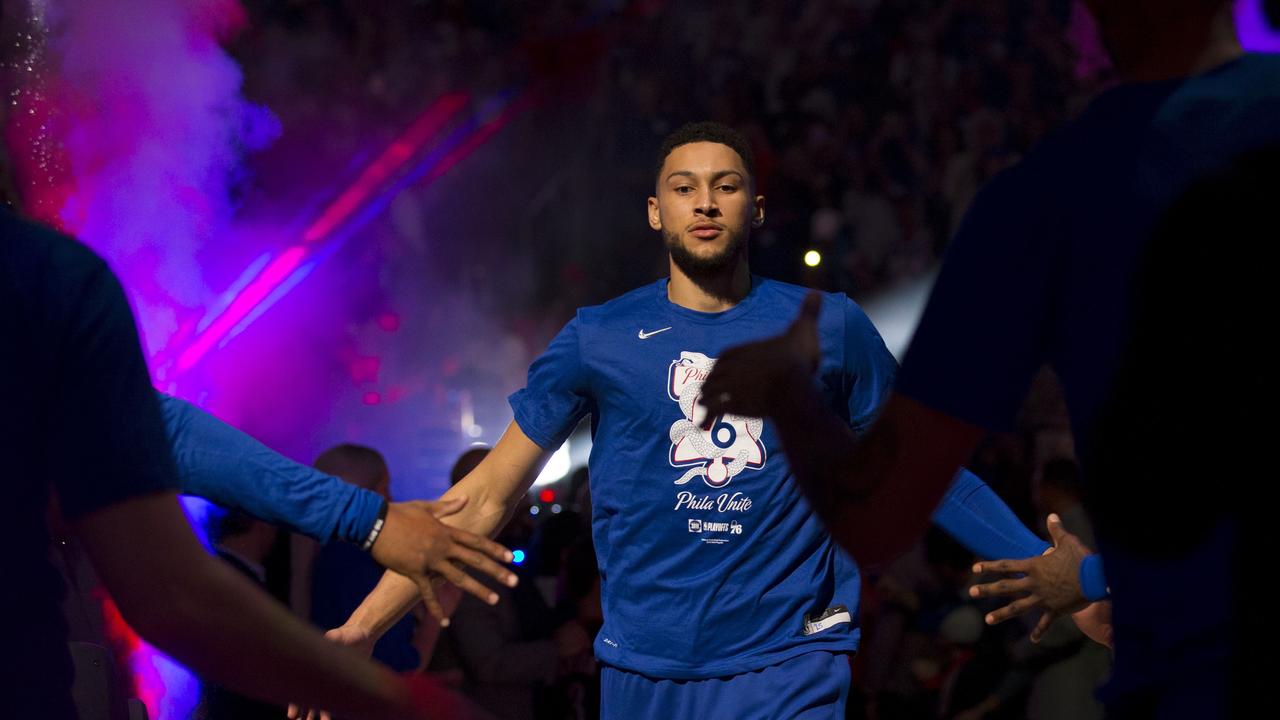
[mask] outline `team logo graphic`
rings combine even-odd
[[[670,427],[671,448],[670,461],[673,467],[690,467],[674,484],[685,485],[698,476],[711,488],[722,488],[746,468],[761,469],[766,461],[765,449],[760,440],[764,422],[759,418],[750,418],[727,414],[714,418],[708,430],[701,429],[705,419],[705,409],[697,403],[702,387],[716,360],[695,352],[681,352],[679,360],[672,361],[669,372],[668,393],[671,400],[679,404],[683,417]]]

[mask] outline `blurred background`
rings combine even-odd
[[[904,350],[946,243],[978,187],[1071,117],[1112,79],[1089,15],[1073,0],[768,0],[676,3],[659,0],[6,0],[0,35],[4,77],[4,200],[83,239],[107,259],[130,291],[157,387],[191,400],[301,463],[340,442],[370,446],[385,456],[394,499],[438,497],[459,454],[475,444],[492,444],[512,417],[505,396],[522,386],[528,364],[575,311],[666,275],[665,250],[643,215],[660,138],[687,120],[714,119],[740,128],[753,144],[768,221],[750,240],[752,270],[764,276],[847,293],[865,306],[896,354]],[[942,537],[930,541],[868,584],[852,717],[1095,717],[1090,691],[1107,670],[1107,656],[1065,627],[1049,648],[1030,648],[1024,627],[984,628],[980,609],[964,596],[970,558]],[[1071,439],[1054,379],[1046,373],[1028,402],[1019,432],[988,438],[973,466],[1035,528],[1049,511],[1069,514],[1079,505]],[[525,542],[552,608],[582,579],[583,490],[589,438],[581,427],[543,474],[530,496]],[[137,688],[155,718],[197,714],[196,683],[160,658],[134,659]],[[1275,52],[1280,41],[1263,23],[1258,0],[1241,0],[1236,19],[1247,48]],[[270,582],[283,600],[298,594],[297,564],[277,539]],[[590,690],[579,689],[574,710],[538,700],[543,717],[590,715]],[[571,512],[579,519],[547,532],[546,519]],[[217,515],[192,502],[196,522]]]

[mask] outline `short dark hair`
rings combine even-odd
[[[325,451],[315,460],[314,467],[324,473],[337,476],[350,483],[358,485],[366,489],[375,489],[384,476],[389,473],[385,460],[381,454],[372,448],[344,442]]]
[[[748,180],[754,184],[755,178],[755,169],[754,158],[749,144],[744,136],[736,130],[719,122],[709,121],[686,123],[668,135],[663,139],[657,157],[657,161],[654,169],[655,177],[660,175],[665,160],[676,147],[696,142],[710,142],[724,145],[734,150],[741,158],[749,176]]]
[[[450,486],[455,485],[468,475],[471,471],[475,469],[491,450],[488,446],[476,446],[465,451],[455,462],[450,472]]]

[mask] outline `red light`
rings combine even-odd
[[[549,503],[554,501],[556,496],[555,492],[550,489],[545,489],[540,492],[539,497],[540,501],[544,503]]]
[[[381,403],[381,395],[377,392],[372,391],[364,393],[362,400],[365,405],[375,405]]]
[[[389,312],[384,312],[378,316],[377,321],[378,326],[383,330],[389,332],[394,332],[398,330],[400,326],[400,319],[397,314]]]
[[[357,383],[363,383],[367,382],[372,383],[377,381],[380,367],[380,358],[376,356],[358,356],[350,361],[348,369],[351,379]]]
[[[450,377],[454,375],[459,371],[461,366],[460,361],[457,357],[446,357],[441,364],[441,373],[446,377]]]

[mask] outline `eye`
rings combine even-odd
[[[717,187],[721,192],[730,193],[736,192],[738,188],[735,184],[723,184]]]
[[[692,186],[686,185],[680,185],[673,189],[677,194],[686,195],[692,193],[694,190]]]

